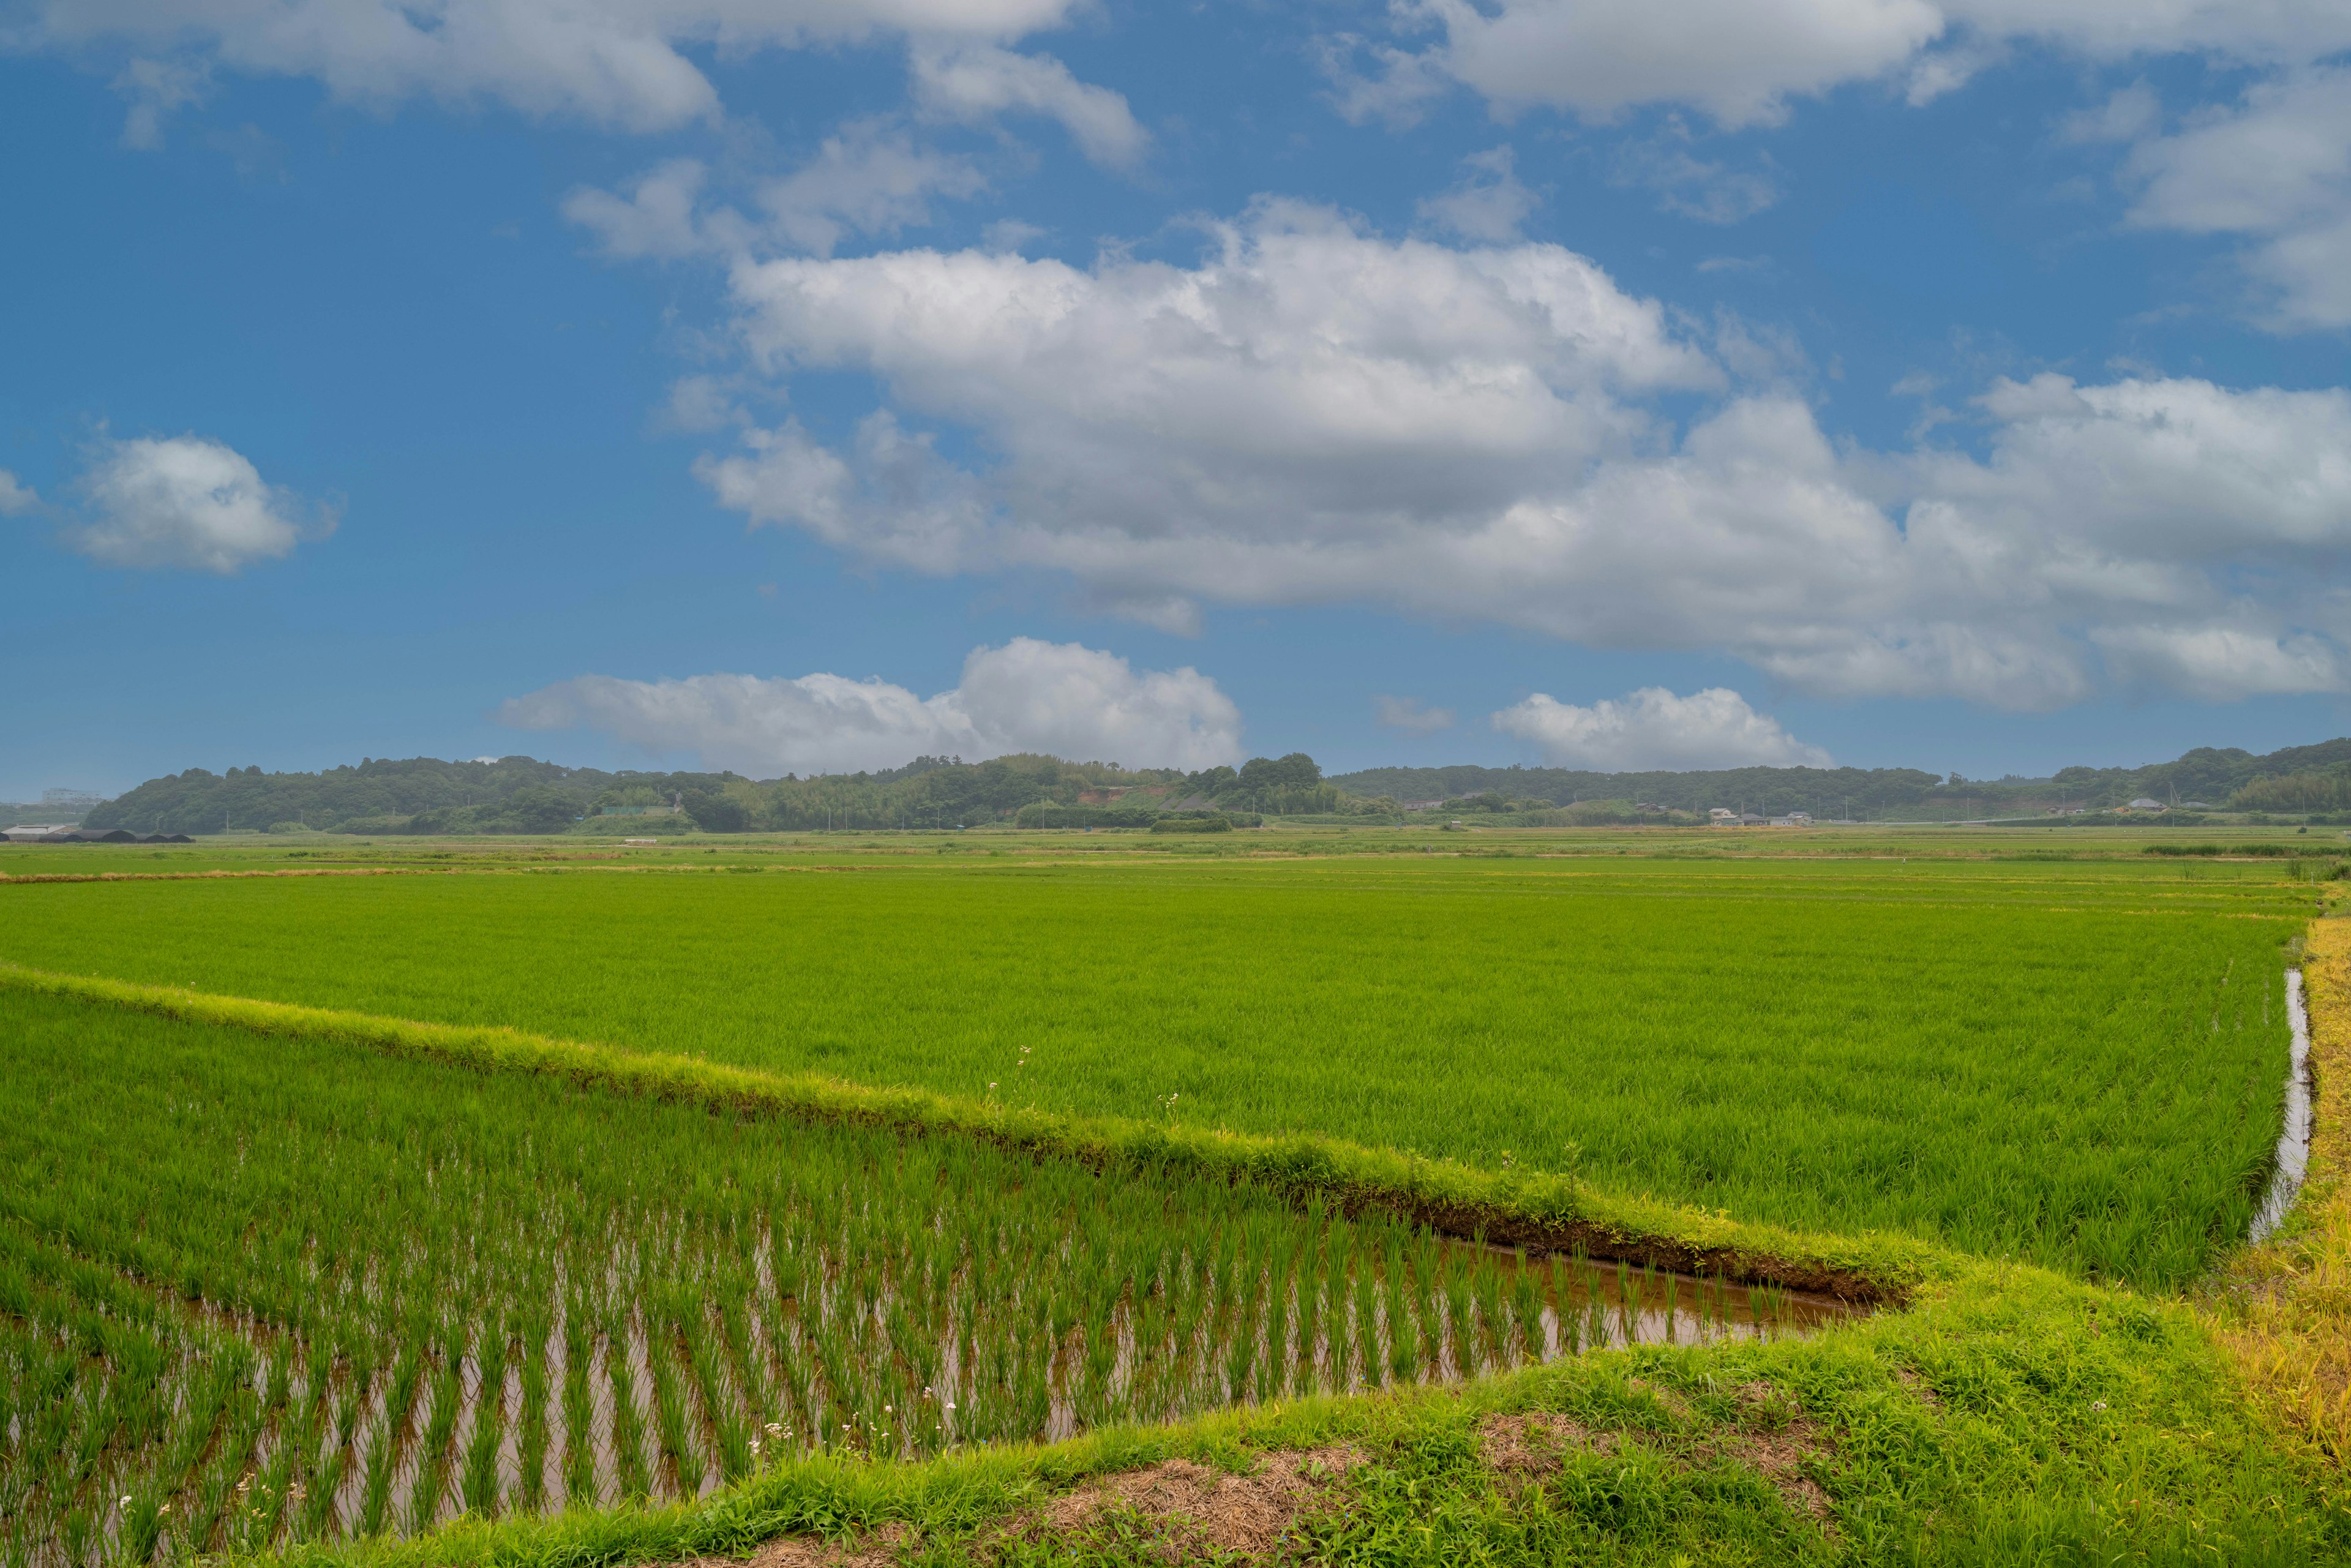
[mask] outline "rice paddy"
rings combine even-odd
[[[1768,1349],[1851,1316],[1835,1301],[1436,1234],[1380,1207],[1177,1167],[1092,1166],[948,1133],[710,1110],[539,1071],[499,1071],[0,988],[0,1564],[102,1565],[419,1534],[443,1524],[710,1496],[814,1456],[904,1463],[1297,1399],[1437,1387],[1631,1346]],[[0,889],[0,961],[416,1019],[503,1025],[639,1051],[1141,1122],[1323,1134],[1510,1171],[1569,1172],[1583,1184],[1819,1231],[1889,1231],[2160,1291],[2194,1279],[2242,1234],[2270,1171],[2288,1044],[2281,952],[2309,894],[2292,883],[2143,872],[1687,865],[1565,872],[1546,866],[980,867],[826,875],[512,874],[27,885]]]
[[[2292,884],[2189,881],[2139,866],[1924,869],[1670,864],[1598,874],[1539,866],[862,870],[848,874],[476,875],[25,886],[0,901],[0,959],[403,1018],[467,1022],[1041,1107],[1259,1132],[1305,1130],[1494,1166],[1507,1162],[1813,1231],[1889,1229],[2094,1274],[2159,1284],[2192,1278],[2250,1222],[2275,1145],[2288,1041],[2281,981]]]
[[[1828,1307],[1767,1291],[1446,1242],[1378,1213],[1347,1218],[1243,1185],[1094,1173],[962,1140],[726,1119],[522,1075],[490,1075],[14,994],[0,998],[10,1071],[0,1082],[0,1146],[13,1178],[0,1196],[0,1511],[17,1559],[81,1563],[100,1545],[125,1560],[423,1528],[451,1517],[704,1493],[795,1448],[915,1457],[954,1445],[1059,1437],[1113,1421],[1161,1421],[1233,1403],[1454,1379],[1614,1344],[1767,1336],[1814,1322]]]

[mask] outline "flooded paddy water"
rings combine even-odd
[[[78,1492],[116,1505],[54,1511],[35,1495],[14,1498],[16,1521],[47,1516],[53,1526],[18,1559],[32,1566],[143,1559],[125,1532],[151,1541],[150,1557],[426,1530],[461,1515],[558,1511],[572,1503],[695,1498],[788,1455],[821,1449],[910,1459],[963,1446],[1059,1439],[1112,1421],[1175,1419],[1207,1409],[1311,1394],[1437,1385],[1627,1344],[1695,1344],[1807,1334],[1860,1312],[1834,1298],[1561,1255],[1537,1256],[1423,1235],[1428,1245],[1357,1270],[1316,1276],[1280,1267],[1217,1270],[1214,1258],[1168,1257],[1146,1294],[1176,1294],[1171,1312],[1129,1297],[1098,1326],[1074,1321],[1054,1334],[1050,1292],[1035,1290],[1022,1302],[1047,1315],[1045,1338],[1027,1347],[1009,1343],[958,1300],[967,1269],[938,1280],[948,1295],[935,1338],[908,1332],[939,1304],[910,1302],[902,1289],[929,1285],[886,1272],[869,1281],[838,1258],[806,1260],[797,1293],[706,1305],[701,1321],[666,1321],[636,1303],[609,1317],[569,1297],[527,1342],[482,1326],[361,1362],[325,1354],[249,1321],[196,1312],[207,1331],[157,1385],[183,1430],[182,1456],[117,1454]],[[27,1412],[10,1417],[9,1448],[29,1437]]]

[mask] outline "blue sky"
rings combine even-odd
[[[1329,767],[1469,760],[1632,768],[1819,760],[1999,774],[2162,758],[2200,743],[2267,749],[2342,733],[2351,661],[2341,546],[2351,534],[2351,13],[2339,6],[1825,0],[1157,6],[1044,0],[0,0],[0,526],[11,539],[0,797],[129,784],[192,765],[315,768],[370,756],[532,754],[606,766],[713,765],[764,776],[1032,747],[1145,765],[1308,749]]]

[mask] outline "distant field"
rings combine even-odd
[[[2275,866],[2011,862],[1347,860],[1127,865],[967,863],[963,839],[924,863],[896,842],[841,872],[634,875],[585,873],[26,886],[0,890],[0,959],[415,1019],[511,1024],[541,1032],[1036,1104],[1261,1131],[1309,1129],[1473,1160],[1573,1169],[1593,1182],[1817,1230],[1896,1229],[2160,1287],[2192,1277],[2246,1225],[2276,1136],[2285,1051],[2280,946],[2306,905]]]

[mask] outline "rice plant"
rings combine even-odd
[[[1498,1166],[1509,1161],[1812,1231],[1902,1230],[1970,1249],[2162,1288],[2197,1276],[2248,1224],[2275,1141],[2286,1052],[2277,947],[2309,907],[2283,879],[2183,883],[2145,864],[1637,862],[1376,863],[1358,860],[1268,867],[864,869],[856,876],[570,873],[10,886],[0,904],[0,958],[404,1018],[474,1023],[1060,1109],[1269,1132],[1308,1130]]]
[[[1504,1337],[1599,1298],[1602,1276],[1451,1243],[1376,1214],[1347,1218],[1255,1187],[1035,1160],[971,1141],[720,1117],[524,1075],[497,1075],[9,993],[0,995],[0,1154],[17,1178],[0,1187],[0,1483],[11,1534],[40,1563],[136,1561],[343,1536],[420,1531],[454,1517],[695,1495],[790,1450],[821,1446],[894,1457],[1065,1433],[1112,1420],[1167,1420],[1218,1403],[1343,1388],[1383,1365],[1396,1381],[1451,1376],[1542,1354]],[[1805,1320],[1785,1311],[1729,1327],[1772,1333]],[[1335,1316],[1354,1302],[1354,1352]]]

